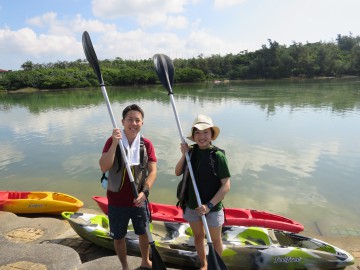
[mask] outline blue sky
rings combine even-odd
[[[24,62],[29,61],[40,64],[61,61],[73,61],[85,58],[82,47],[81,38],[83,31],[88,31],[92,39],[99,60],[119,58],[127,59],[149,59],[156,53],[164,53],[173,58],[187,58],[196,57],[201,54],[208,56],[215,54],[224,55],[228,53],[236,54],[243,50],[254,51],[268,44],[268,39],[288,46],[295,42],[301,43],[322,41],[327,42],[335,41],[337,34],[359,36],[360,32],[360,0],[209,0],[41,0],[0,0],[0,69],[19,70]]]

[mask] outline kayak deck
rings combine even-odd
[[[226,219],[225,218],[224,226],[231,226],[235,225],[240,226],[255,226],[268,228],[288,231],[291,232],[298,233],[304,230],[304,226],[300,223],[294,220],[275,214],[269,212],[250,209],[236,208],[226,208],[224,211]],[[151,213],[152,219],[157,221],[178,222],[186,223],[187,222],[183,217],[183,213],[182,209],[172,205],[156,203],[149,203],[149,209]],[[95,200],[102,211],[106,214],[108,213],[108,201],[106,197],[100,196],[93,196],[93,200]]]

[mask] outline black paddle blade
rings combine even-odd
[[[145,210],[146,212],[145,208],[143,212],[142,210],[141,213],[142,219],[145,224],[146,228],[146,232],[149,239],[149,244],[151,248],[152,260],[152,269],[155,270],[165,270],[167,269],[161,257],[156,248],[155,243],[152,238],[149,227],[149,225],[150,224],[146,223],[146,217]],[[135,198],[139,197],[138,196],[138,192],[134,181],[130,181],[134,197]]]
[[[208,266],[208,270],[228,270],[228,268],[225,264],[222,259],[214,249],[213,245],[212,243],[208,243],[209,250],[207,258]]]
[[[103,79],[101,73],[100,68],[96,54],[94,49],[89,35],[87,31],[84,31],[82,37],[82,43],[84,52],[87,59],[89,63],[92,67],[96,74],[100,85],[104,85]]]
[[[225,264],[223,260],[219,254],[215,251],[215,255],[216,255],[217,262],[221,270],[228,270],[228,268]]]
[[[162,259],[155,246],[154,242],[151,242],[150,245],[151,249],[152,263],[152,269],[155,270],[165,270],[167,269]]]
[[[172,89],[172,87],[174,79],[174,66],[172,60],[167,56],[163,54],[155,54],[153,57],[154,66],[157,74],[164,87],[168,90],[169,94],[173,94]]]

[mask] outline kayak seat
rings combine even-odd
[[[53,200],[62,201],[72,203],[76,203],[77,201],[76,199],[72,197],[65,194],[59,193],[52,193]]]
[[[48,197],[48,194],[44,193],[31,193],[28,195],[28,199],[33,199],[35,200],[44,199]]]
[[[265,232],[263,228],[255,227],[249,227],[237,234],[236,238],[244,245],[262,245],[269,246],[271,245],[271,241],[269,235]]]
[[[8,198],[8,193],[6,192],[0,192],[0,201],[5,200],[9,199]]]
[[[314,241],[316,240],[301,235],[293,234],[286,234],[286,237],[284,233],[277,232],[277,237],[285,239],[286,238],[287,242],[282,242],[283,244],[287,244],[293,246],[304,248],[321,251],[327,252],[331,253],[336,254],[336,252],[335,248],[329,245],[325,244],[320,241]]]
[[[97,215],[91,218],[90,219],[92,224],[96,224],[105,229],[109,229],[109,222],[108,217],[107,217],[103,215]]]
[[[159,220],[163,220],[166,221],[170,218],[174,220],[172,221],[179,221],[183,222],[182,215],[182,210],[178,209],[178,208],[166,205],[157,204],[153,203],[149,203],[149,209],[151,213],[151,215],[156,216]]]
[[[295,239],[289,234],[282,231],[275,231],[276,238],[280,246],[300,247],[301,247],[301,241]]]

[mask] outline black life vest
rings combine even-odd
[[[207,203],[214,196],[221,186],[221,182],[218,175],[218,162],[216,152],[219,151],[223,152],[225,154],[224,150],[212,145],[208,151],[209,155],[202,157],[201,164],[199,168],[199,172],[194,163],[193,152],[195,148],[198,149],[198,144],[193,144],[189,151],[189,154],[194,175],[196,172],[201,176],[201,180],[199,177],[195,177],[200,196],[202,203]],[[187,164],[185,161],[184,167],[184,171],[183,176],[177,187],[177,195],[178,201],[176,205],[184,209],[186,206],[187,195],[187,191],[191,178]]]

